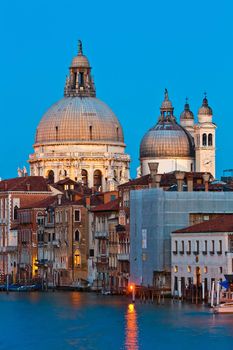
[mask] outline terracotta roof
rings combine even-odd
[[[116,200],[113,200],[109,202],[102,204],[99,205],[92,209],[93,212],[97,212],[112,211],[118,211],[119,209],[119,199],[114,199]]]
[[[34,202],[28,203],[27,203],[19,208],[18,210],[22,209],[39,208],[46,208],[51,205],[55,205],[56,204],[58,200],[57,201],[57,196],[49,196],[43,199],[38,200],[38,198],[35,198]]]
[[[135,179],[133,179],[123,184],[118,186],[119,189],[127,187],[136,186],[145,186],[149,184],[150,182],[150,176],[149,174]]]
[[[46,180],[46,179],[41,176],[28,176],[24,177],[19,177],[0,181],[0,191],[18,191],[37,192],[51,192],[51,191],[48,187]]]
[[[222,214],[224,215],[219,215],[217,218],[206,221],[181,229],[171,232],[173,233],[195,233],[216,232],[233,232],[233,214]]]

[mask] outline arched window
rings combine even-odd
[[[207,146],[207,136],[205,132],[202,136],[202,144],[203,146]]]
[[[88,184],[88,174],[87,170],[83,169],[82,170],[81,174],[82,176],[82,180],[83,184],[87,186]]]
[[[75,241],[79,242],[80,240],[80,233],[78,229],[77,231],[76,229],[75,234],[74,236],[76,237],[74,237]]]
[[[49,170],[48,173],[47,177],[49,181],[49,183],[54,183],[54,171],[53,170]]]
[[[118,171],[114,170],[114,179],[117,180],[117,172]]]
[[[94,173],[94,188],[95,186],[96,190],[100,190],[100,188],[102,185],[102,174],[100,170],[95,170]]]
[[[15,205],[14,209],[14,213],[13,217],[14,215],[14,220],[17,220],[18,216],[18,211],[17,213],[18,207],[19,206]]]
[[[208,146],[212,146],[213,144],[213,138],[212,134],[208,134]]]
[[[79,250],[77,250],[79,249],[75,250],[74,255],[74,266],[77,267],[81,267],[81,255]]]

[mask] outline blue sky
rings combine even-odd
[[[32,153],[32,147],[36,128],[43,114],[50,105],[62,97],[65,79],[71,59],[76,53],[78,39],[82,39],[84,50],[91,63],[97,91],[97,96],[108,104],[117,115],[124,129],[127,152],[132,156],[131,175],[135,177],[135,170],[138,163],[139,144],[142,137],[147,130],[156,123],[165,86],[175,108],[175,114],[178,118],[184,106],[186,96],[188,96],[191,108],[196,115],[205,91],[214,113],[214,121],[217,125],[217,175],[221,177],[223,169],[233,168],[232,152],[233,148],[232,142],[233,94],[232,84],[233,78],[233,26],[232,21],[233,1],[197,0],[193,1],[173,0],[116,1],[42,0],[38,1],[24,0],[5,1],[1,5],[0,17],[1,45],[0,65],[1,113],[0,160],[0,177],[5,178],[17,176],[16,168],[27,164],[28,154]]]

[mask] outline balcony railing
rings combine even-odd
[[[117,255],[117,259],[120,261],[129,261],[129,254],[121,253]]]
[[[108,232],[104,231],[99,231],[95,232],[95,238],[98,239],[107,239],[108,237]]]

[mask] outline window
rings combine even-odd
[[[207,249],[208,245],[207,244],[207,240],[205,240],[204,243],[204,248],[203,255],[206,255],[207,253]]]
[[[190,256],[191,252],[191,242],[189,239],[188,243],[188,247],[187,254],[189,254]]]
[[[116,199],[116,195],[111,195],[111,199],[110,200],[112,201]]]
[[[74,221],[76,222],[80,222],[81,220],[81,215],[80,210],[75,210],[74,213]]]
[[[208,146],[212,146],[213,143],[213,139],[212,134],[208,134]]]
[[[223,268],[221,267],[219,267],[219,273],[222,274],[223,272]]]
[[[19,206],[15,205],[14,210],[14,215],[13,216],[14,220],[17,220],[18,216],[18,211],[17,213],[18,207]]]
[[[217,255],[221,255],[222,253],[222,240],[219,240],[219,249],[217,253],[219,254]]]
[[[102,174],[100,170],[95,170],[94,173],[94,186],[98,192],[101,188],[102,184]]]
[[[174,272],[177,273],[178,271],[178,266],[174,266]]]
[[[204,273],[208,273],[208,267],[206,265],[204,268]]]
[[[47,177],[49,182],[50,183],[54,183],[54,171],[53,170],[49,170],[48,173]]]
[[[215,242],[216,241],[212,240],[212,249],[210,253],[210,254],[214,254],[215,252]]]
[[[79,230],[76,230],[75,233],[75,241],[79,242],[80,240],[80,234]]]
[[[87,186],[88,184],[88,175],[87,170],[83,169],[82,170],[81,174],[82,176],[82,180],[83,184]]]
[[[191,266],[187,266],[187,272],[191,273]]]
[[[89,255],[90,257],[94,257],[94,249],[90,249],[89,251]]]
[[[175,241],[174,242],[174,247],[173,254],[177,254],[178,252],[178,244],[177,240]]]
[[[76,250],[74,254],[74,266],[76,267],[80,267],[81,265],[81,258],[80,251],[78,250]]]
[[[184,254],[184,242],[182,239],[181,244],[181,249],[180,254]]]
[[[205,132],[202,136],[202,144],[203,146],[207,146],[207,136]]]
[[[92,140],[92,126],[89,126],[90,140]]]

